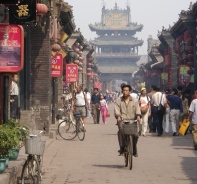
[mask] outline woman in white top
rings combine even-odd
[[[84,91],[86,95],[88,102],[88,104],[90,104],[91,98],[91,94],[89,93],[87,88],[85,88]],[[87,110],[87,118],[90,118],[91,116],[90,110]]]
[[[101,93],[100,98],[100,109],[102,117],[103,124],[106,124],[106,117],[108,106],[106,100],[105,100],[103,95]]]
[[[146,136],[146,134],[148,123],[148,116],[151,114],[150,109],[151,109],[150,106],[150,99],[146,93],[147,93],[146,90],[146,88],[142,88],[141,91],[141,95],[139,97],[139,103],[141,111],[142,119],[142,128],[141,132],[143,136]]]

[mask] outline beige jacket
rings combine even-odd
[[[121,117],[122,118],[126,120],[136,120],[137,116],[137,115],[141,116],[141,113],[138,100],[131,97],[130,96],[130,100],[128,104],[125,103],[127,102],[125,102],[123,97],[119,97],[119,99],[118,97],[115,103],[114,112],[115,118]]]

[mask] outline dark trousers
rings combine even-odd
[[[158,108],[157,107],[153,107],[152,115],[153,117],[153,124],[157,126],[156,127],[158,134],[162,135],[163,133],[163,128],[162,124],[163,118],[163,112],[158,110]]]
[[[10,100],[14,100],[14,101],[10,103],[10,118],[15,119],[15,121],[18,117],[18,96],[16,95],[11,95],[10,98]]]
[[[151,115],[148,119],[148,123],[150,132],[156,132],[156,126],[153,122],[153,116],[151,113]]]
[[[99,124],[100,120],[100,113],[99,104],[92,104],[92,113],[93,119],[95,124]]]
[[[119,130],[117,134],[118,134],[118,138],[120,149],[123,148],[127,147],[126,146],[126,137],[123,133],[122,127],[122,123],[118,123],[118,126]],[[133,142],[133,154],[136,154],[137,153],[137,149],[138,135],[134,135],[132,136]]]

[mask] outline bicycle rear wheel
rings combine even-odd
[[[85,129],[81,120],[76,120],[78,121],[77,124],[77,135],[80,141],[83,141],[85,137]]]
[[[58,126],[58,132],[61,137],[66,140],[71,140],[75,138],[76,136],[76,125],[72,122],[68,120],[65,120],[61,122]]]
[[[130,140],[128,142],[128,155],[129,165],[129,169],[132,170],[133,164],[133,139],[131,134],[129,137]]]
[[[31,155],[31,159],[29,156],[25,163],[22,170],[21,181],[22,184],[27,184],[25,183],[32,184],[40,184],[41,180],[40,179],[40,169],[38,161],[33,157]]]

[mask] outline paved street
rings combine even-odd
[[[146,137],[140,137],[138,147],[139,158],[134,158],[134,166],[132,171],[124,167],[124,160],[123,156],[118,156],[117,150],[119,149],[117,139],[117,126],[115,126],[115,120],[113,117],[113,107],[111,104],[110,109],[111,116],[108,120],[107,125],[100,124],[96,125],[92,123],[92,119],[88,119],[86,130],[87,130],[85,140],[81,142],[76,138],[72,141],[66,141],[60,138],[52,140],[48,145],[44,156],[44,169],[43,167],[44,175],[42,184],[76,184],[74,183],[87,184],[91,183],[98,184],[103,184],[107,183],[114,184],[127,184],[131,183],[140,184],[167,184],[197,184],[197,152],[193,151],[191,133],[185,137],[180,136],[178,137],[167,136],[159,137],[150,134]]]

